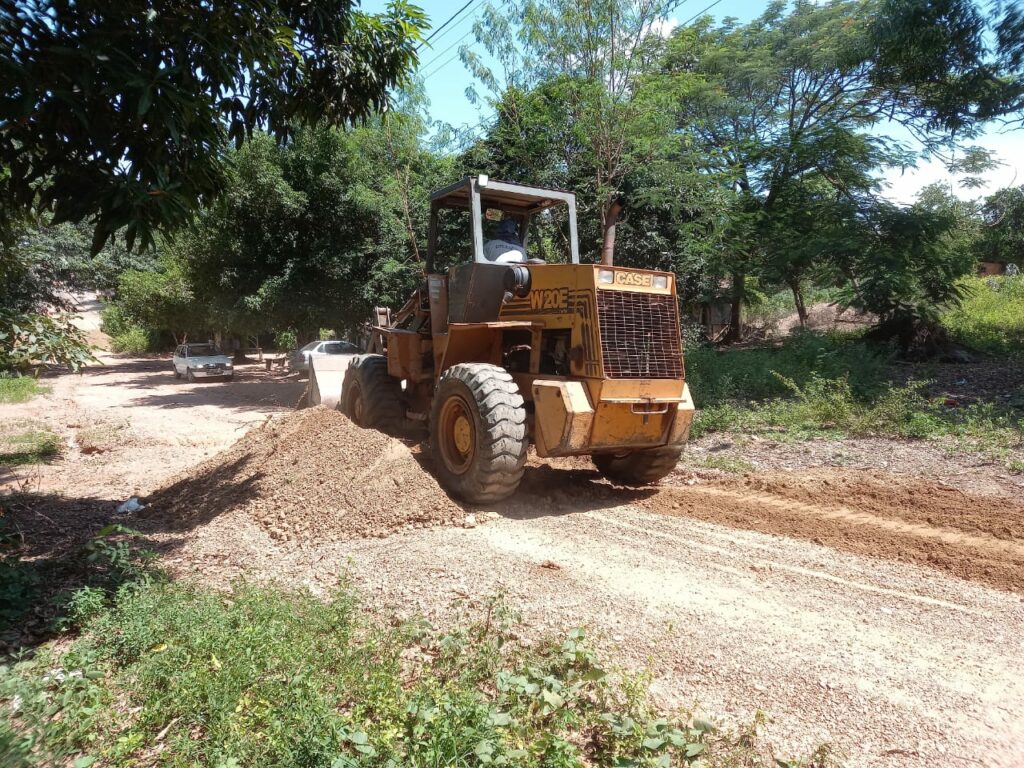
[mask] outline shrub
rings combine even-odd
[[[275,332],[275,344],[278,350],[293,350],[298,347],[296,331],[290,329]]]
[[[111,350],[116,353],[136,355],[140,355],[149,351],[151,346],[149,334],[143,329],[137,326],[132,326],[123,332],[111,338]]]
[[[846,378],[852,395],[858,398],[872,397],[887,386],[889,354],[888,349],[874,347],[854,337],[805,331],[796,333],[777,346],[718,350],[710,348],[689,349],[686,360],[687,377],[698,408],[709,408],[729,402],[757,400],[793,395],[792,386],[803,387],[814,378],[823,379]]]

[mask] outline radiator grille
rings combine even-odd
[[[682,356],[676,298],[671,295],[611,290],[597,290],[597,305],[605,376],[609,378],[667,378],[678,379],[683,377]]]

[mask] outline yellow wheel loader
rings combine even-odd
[[[374,325],[376,353],[354,357],[345,374],[339,408],[361,426],[396,433],[411,421],[426,423],[438,478],[451,494],[469,503],[491,503],[513,495],[523,475],[528,445],[532,440],[540,457],[590,455],[598,470],[617,484],[640,485],[657,482],[675,467],[693,419],[693,404],[685,381],[675,282],[673,273],[615,267],[607,248],[602,264],[579,264],[575,200],[573,193],[491,180],[482,175],[461,180],[432,194],[425,281],[388,325]],[[556,205],[567,207],[569,263],[548,263],[530,256],[530,223]],[[470,218],[471,245],[463,262],[439,271],[439,212],[447,208],[465,212]],[[516,246],[495,260],[491,241],[485,245],[485,221],[500,215]]]

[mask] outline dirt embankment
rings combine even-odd
[[[431,475],[423,470],[407,446],[376,431],[360,429],[338,412],[317,407],[268,422],[244,435],[236,444],[176,478],[150,496],[144,518],[168,530],[191,528],[207,519],[244,515],[275,539],[282,542],[331,541],[384,536],[397,531],[461,522],[465,516],[461,508],[450,500]]]

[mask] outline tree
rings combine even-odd
[[[847,278],[844,303],[877,316],[879,321],[871,336],[880,340],[895,340],[904,352],[927,357],[940,350],[945,340],[937,321],[942,310],[959,303],[965,293],[960,279],[974,270],[974,256],[970,250],[956,247],[956,217],[950,209],[938,209],[919,203],[904,209],[880,200],[870,211],[861,210],[858,217],[849,220],[845,249],[835,254],[834,263]]]
[[[879,4],[871,0],[839,0],[823,5],[801,0],[791,6],[773,2],[761,17],[744,26],[728,22],[714,28],[706,18],[674,34],[663,62],[663,78],[684,78],[691,84],[677,108],[677,128],[693,137],[705,159],[706,171],[724,182],[736,198],[725,232],[724,261],[715,265],[731,278],[733,309],[729,339],[741,338],[741,310],[748,275],[789,287],[802,322],[807,318],[801,288],[811,274],[832,272],[834,254],[846,252],[851,235],[874,237],[907,244],[923,258],[927,237],[945,237],[939,226],[925,225],[923,209],[897,214],[878,197],[877,171],[884,166],[912,164],[916,156],[904,146],[881,135],[878,130],[887,120],[902,123],[925,141],[925,151],[958,146],[950,113],[913,82],[901,83],[899,70],[891,68],[880,47]],[[895,309],[931,294],[913,289],[916,279],[895,277],[883,284],[895,291],[907,286],[909,294],[889,297]],[[978,69],[983,51],[962,51],[950,65],[949,78],[971,65]],[[990,162],[983,152],[966,151],[960,169],[976,173]],[[987,114],[962,105],[962,135]],[[889,268],[917,269],[909,261],[887,260]],[[852,280],[849,261],[839,273]],[[954,22],[935,16],[935,25]],[[914,230],[912,238],[897,236]]]
[[[206,308],[197,298],[185,272],[184,267],[174,256],[173,252],[163,255],[153,269],[143,270],[127,270],[120,275],[116,298],[116,305],[121,313],[123,319],[150,332],[166,331],[172,335],[175,344],[184,343],[190,336],[202,338],[209,325]]]
[[[1014,263],[1019,267],[1024,267],[1024,185],[1000,190],[987,197],[982,206],[981,213],[984,222],[977,244],[977,253],[980,260]]]
[[[931,130],[971,135],[982,122],[1000,118],[1016,121],[1024,120],[1024,8],[1018,2],[998,0],[985,4],[971,0],[883,0],[871,28],[872,39],[877,52],[871,80],[876,86],[902,93],[901,110],[906,117],[911,117]]]
[[[337,126],[387,109],[389,89],[403,82],[416,60],[416,48],[424,22],[422,11],[403,0],[392,0],[385,14],[370,15],[354,10],[351,0],[259,0],[243,3],[183,3],[172,0],[0,0],[0,71],[3,81],[0,111],[0,234],[11,235],[17,217],[32,209],[54,210],[54,223],[88,220],[94,224],[93,253],[121,229],[127,244],[151,245],[156,230],[168,231],[185,223],[201,202],[210,200],[223,186],[227,172],[222,158],[230,140],[238,144],[258,129],[267,128],[279,141],[291,137],[297,125],[317,121]]]
[[[612,223],[611,213],[617,200],[627,192],[629,171],[645,167],[663,155],[672,139],[666,106],[671,97],[661,84],[649,83],[645,77],[662,46],[661,26],[679,0],[530,0],[523,4],[489,5],[476,29],[477,37],[502,67],[503,73],[493,72],[477,55],[465,50],[464,58],[471,71],[488,92],[499,118],[482,145],[467,158],[480,170],[525,182],[574,189],[580,205],[580,246],[583,254],[594,255]]]
[[[384,117],[361,128],[345,131],[323,127],[301,130],[287,146],[277,146],[270,136],[257,135],[231,156],[226,189],[171,246],[182,261],[195,296],[210,308],[210,326],[241,335],[271,329],[295,328],[302,339],[314,338],[321,326],[352,332],[368,319],[374,304],[399,305],[421,277],[422,267],[417,255],[425,248],[428,191],[448,181],[448,162],[416,147],[419,127],[415,120]]]
[[[829,249],[827,228],[807,210],[828,211],[870,197],[875,185],[872,173],[881,165],[909,160],[899,145],[867,131],[890,114],[895,95],[871,84],[872,50],[868,22],[871,3],[856,0],[822,5],[798,1],[788,13],[784,3],[772,3],[761,17],[742,27],[727,23],[714,29],[705,19],[674,34],[663,64],[664,79],[700,77],[701,85],[691,88],[677,107],[677,125],[696,140],[707,171],[722,180],[736,197],[724,267],[733,282],[730,339],[739,339],[746,277],[764,267],[766,275],[791,288],[803,322],[802,286],[808,271]]]

